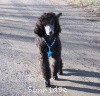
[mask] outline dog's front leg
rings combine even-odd
[[[40,62],[42,74],[44,79],[45,79],[45,83],[46,87],[49,87],[50,85],[51,71],[50,70],[48,57],[46,52],[41,52],[40,55]]]

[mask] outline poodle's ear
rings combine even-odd
[[[48,13],[43,13],[43,15],[46,15]]]
[[[58,18],[63,14],[61,13],[60,13],[56,15]]]
[[[39,37],[43,37],[45,35],[44,26],[43,28],[42,24],[38,23],[40,24],[36,24],[34,31],[34,33],[38,35]]]
[[[56,15],[57,19],[56,17],[55,26],[55,36],[59,35],[60,32],[61,34],[61,28],[59,22],[59,17],[63,14],[61,13],[60,13]]]

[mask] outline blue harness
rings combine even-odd
[[[56,40],[56,38],[54,39],[51,45],[48,44],[44,38],[43,38],[46,45],[47,45],[48,49],[49,49],[47,53],[49,58],[51,56],[53,55],[53,52],[50,50],[51,48],[54,44]]]

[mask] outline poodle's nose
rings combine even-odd
[[[49,33],[51,36],[52,32],[52,31],[50,31]]]

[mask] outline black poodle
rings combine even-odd
[[[63,63],[62,65],[61,52],[61,42],[59,36],[60,31],[61,33],[61,28],[59,22],[59,17],[63,14],[61,13],[60,13],[56,15],[57,14],[50,12],[52,13],[45,13],[42,15],[41,16],[38,20],[36,24],[36,26],[34,30],[34,34],[35,33],[37,37],[36,42],[37,47],[38,45],[39,51],[39,60],[40,62],[43,75],[44,80],[45,78],[45,83],[46,87],[49,87],[50,85],[51,71],[49,65],[49,57],[52,57],[54,60],[54,62],[52,66],[53,66],[53,77],[56,81],[58,78],[57,74],[58,72],[61,76],[63,74],[62,69]]]

